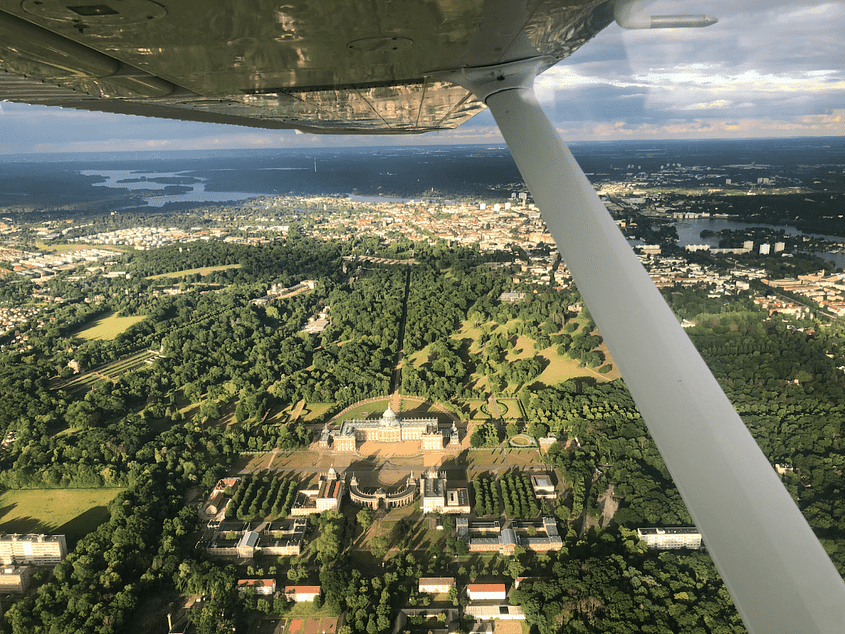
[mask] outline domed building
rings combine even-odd
[[[445,436],[440,429],[437,418],[402,419],[388,406],[379,420],[367,420],[353,419],[344,421],[339,429],[330,431],[324,428],[320,442],[326,447],[330,446],[335,452],[356,452],[359,443],[365,442],[396,443],[411,441],[420,441],[424,450],[443,449]]]

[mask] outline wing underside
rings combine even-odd
[[[69,4],[60,0],[0,1],[0,71],[0,100],[80,109],[276,129],[295,128],[311,132],[384,134],[425,132],[455,128],[485,108],[467,89],[432,77],[435,71],[470,66],[482,66],[538,56],[547,58],[547,68],[571,53],[612,21],[612,6],[607,0],[535,1],[521,4],[499,0],[459,0],[347,2],[318,3],[296,0],[282,4],[265,0],[213,2],[187,0],[164,5],[148,0],[106,0],[106,4]]]

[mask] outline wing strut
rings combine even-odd
[[[571,274],[613,356],[661,454],[750,633],[755,634],[842,634],[845,630],[845,584],[783,485],[637,258],[534,96],[533,79],[545,60],[541,58],[485,68],[461,69],[441,76],[473,91],[490,109]]]

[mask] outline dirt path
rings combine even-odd
[[[618,509],[619,503],[619,499],[614,494],[614,485],[610,484],[607,490],[602,495],[597,498],[597,503],[599,504],[602,511],[600,522],[601,526],[606,527],[610,522]]]
[[[491,394],[488,398],[488,407],[490,416],[492,420],[496,421],[500,420],[500,416],[498,404],[495,396]]]

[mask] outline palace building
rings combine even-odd
[[[440,430],[437,418],[402,419],[389,406],[378,420],[370,420],[352,419],[344,421],[339,429],[329,431],[328,427],[323,429],[319,443],[323,449],[331,448],[334,452],[353,453],[358,449],[359,443],[367,442],[394,443],[413,441],[420,441],[422,451],[438,451],[443,449],[448,438],[450,444],[458,442],[458,433],[454,423],[451,430]]]

